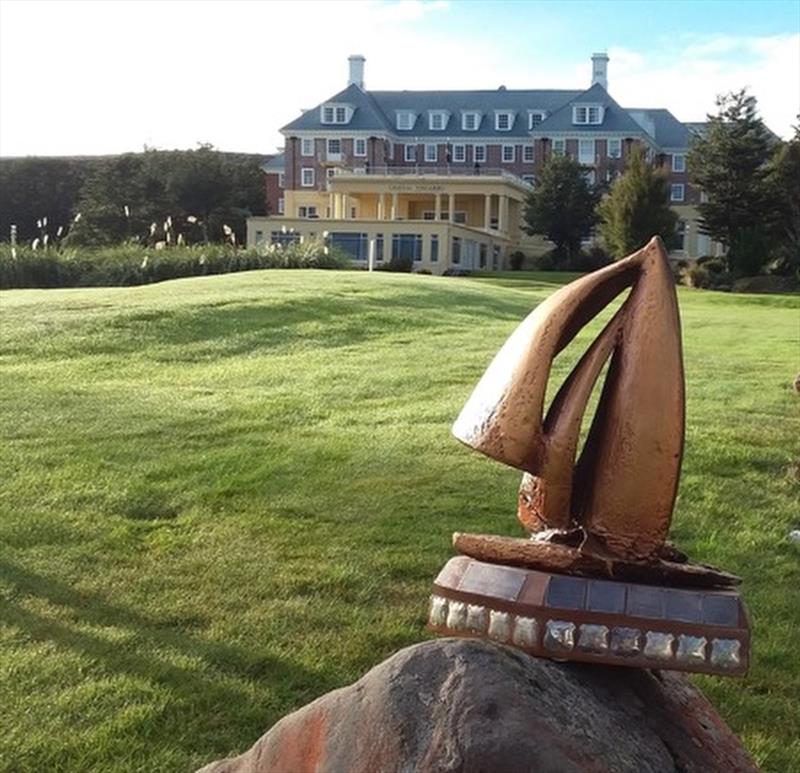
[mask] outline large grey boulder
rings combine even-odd
[[[353,685],[333,691],[280,720],[244,755],[206,765],[201,773],[303,773],[322,770],[338,773],[440,772],[489,773],[601,773],[741,773],[757,770],[736,738],[708,702],[681,674],[547,661],[490,642],[441,638],[404,649],[377,666]]]

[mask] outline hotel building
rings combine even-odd
[[[643,145],[650,160],[668,171],[672,204],[680,217],[681,246],[672,257],[693,258],[719,249],[698,228],[696,207],[701,195],[688,181],[685,161],[693,131],[665,109],[623,108],[608,94],[608,55],[594,54],[590,88],[582,90],[519,90],[437,91],[367,91],[364,86],[364,57],[350,56],[348,87],[284,126],[285,150],[264,164],[269,216],[248,219],[248,244],[282,243],[319,237],[349,253],[357,263],[379,265],[395,256],[412,258],[415,268],[439,273],[452,268],[497,270],[507,268],[511,253],[540,254],[553,246],[541,238],[526,235],[522,229],[524,202],[545,160],[552,154],[566,154],[580,161],[592,183],[609,182],[622,171],[634,145]]]

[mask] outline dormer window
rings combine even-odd
[[[529,111],[528,116],[529,130],[533,129],[541,123],[543,122],[546,116],[544,111]]]
[[[398,111],[397,114],[396,126],[398,130],[411,130],[415,124],[416,118],[416,114],[411,111]]]
[[[514,113],[509,111],[499,111],[495,113],[495,131],[510,131],[512,127],[514,119]]]
[[[448,111],[438,110],[428,112],[429,120],[429,130],[434,131],[444,131],[446,127],[449,117]]]
[[[321,111],[321,122],[324,124],[347,124],[351,120],[353,109],[348,105],[341,105],[329,103],[322,106]]]
[[[480,123],[480,113],[476,111],[471,111],[462,113],[462,130],[467,131],[477,131]]]
[[[573,108],[573,124],[578,125],[598,125],[602,123],[603,115],[603,109],[601,105],[575,105]]]

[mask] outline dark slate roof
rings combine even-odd
[[[509,90],[503,88],[494,90],[466,91],[384,91],[372,92],[376,101],[381,107],[393,132],[398,136],[443,135],[451,138],[495,135],[499,138],[506,137],[524,137],[528,135],[528,110],[542,110],[549,113],[555,110],[579,92],[560,90]],[[451,113],[444,130],[432,132],[428,128],[428,110],[445,110]],[[412,130],[396,130],[396,113],[403,110],[412,110],[418,114],[417,120]],[[510,131],[495,131],[495,111],[510,111],[516,115]],[[463,131],[461,118],[462,112],[477,111],[482,114],[476,131]]]
[[[659,146],[663,148],[688,148],[692,135],[692,124],[683,124],[666,109],[632,108],[625,108],[630,114],[642,114],[647,118],[649,124],[648,131]]]
[[[378,130],[389,131],[398,136],[414,136],[423,135],[455,137],[483,137],[489,135],[500,137],[522,137],[528,134],[528,110],[553,111],[581,92],[564,90],[509,90],[505,89],[472,91],[377,91],[365,92],[355,86],[349,87],[283,127],[283,131],[306,130],[344,129],[344,126],[331,127],[320,122],[321,104],[342,103],[353,105],[354,114],[346,130]],[[433,132],[428,130],[428,110],[445,110],[451,114],[443,130]],[[496,131],[494,127],[494,111],[510,111],[515,113],[511,131]],[[396,130],[396,112],[410,109],[418,115],[412,130]],[[478,111],[483,113],[477,131],[463,131],[460,114],[465,111]]]
[[[282,152],[270,158],[262,164],[261,168],[264,172],[277,173],[284,172],[285,164],[285,153]]]
[[[294,130],[310,130],[339,129],[346,128],[342,125],[332,126],[321,123],[320,116],[320,108],[322,104],[333,103],[346,104],[352,106],[354,110],[351,120],[346,126],[347,130],[358,131],[387,130],[386,118],[369,93],[352,84],[345,89],[314,108],[305,112],[298,118],[283,127],[281,131]]]
[[[539,125],[532,134],[539,135],[545,135],[556,132],[568,132],[572,134],[584,132],[625,132],[633,134],[641,134],[642,128],[631,117],[626,110],[619,106],[600,84],[594,84],[591,88],[576,95]],[[601,104],[605,107],[602,124],[596,125],[589,124],[583,125],[575,125],[572,121],[572,106],[583,103]]]
[[[499,141],[553,133],[614,132],[634,136],[647,134],[662,148],[688,148],[692,134],[702,130],[706,124],[682,124],[666,109],[622,108],[599,83],[586,90],[508,90],[503,87],[492,90],[446,91],[366,91],[355,85],[351,85],[283,127],[282,131],[364,131],[389,132],[398,137],[440,137],[450,140],[495,136]],[[576,125],[572,123],[572,106],[583,102],[601,104],[605,107],[603,124],[598,125]],[[328,103],[349,104],[354,110],[350,123],[344,125],[326,125],[320,121],[320,107]],[[429,110],[443,110],[450,113],[444,130],[432,131],[427,127]],[[496,111],[510,111],[515,113],[511,131],[495,131],[494,116]],[[397,111],[411,110],[418,116],[412,130],[397,130],[396,125]],[[477,111],[482,114],[477,131],[463,131],[461,117],[464,111]],[[548,117],[531,132],[528,128],[528,110],[543,110]]]

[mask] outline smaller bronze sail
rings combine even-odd
[[[495,357],[453,426],[454,435],[465,444],[525,473],[520,493],[520,519],[530,532],[580,530],[606,554],[640,561],[655,557],[665,543],[676,496],[684,439],[684,385],[679,314],[674,284],[662,241],[655,236],[644,248],[606,268],[586,276],[552,294],[524,320]],[[552,362],[586,324],[629,286],[630,294],[581,359],[558,392],[544,417],[544,401]],[[582,419],[595,383],[610,357],[610,362],[601,397],[580,459],[575,463]]]

